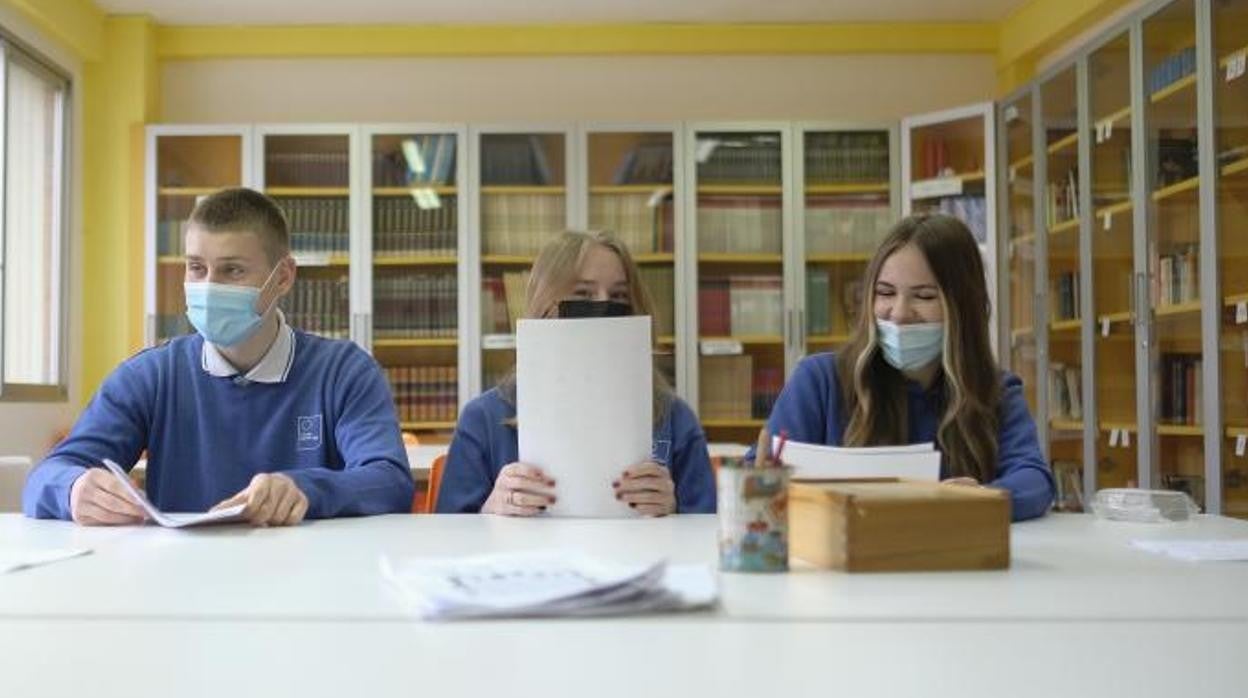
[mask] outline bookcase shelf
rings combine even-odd
[[[697,190],[698,195],[717,196],[780,196],[783,192],[783,187],[779,185],[749,184],[716,184],[712,185],[698,185]]]
[[[698,258],[699,263],[713,264],[783,264],[783,255],[779,254],[759,253],[699,253]]]
[[[340,254],[332,254],[310,251],[299,251],[291,253],[300,269],[313,270],[320,268],[341,268],[349,266],[351,260],[348,256]]]
[[[1203,426],[1197,425],[1188,425],[1166,424],[1162,423],[1157,425],[1157,432],[1159,436],[1184,437],[1200,437],[1204,435],[1204,430]]]
[[[514,255],[486,254],[481,257],[482,264],[487,265],[512,266],[531,266],[536,259],[536,255]]]
[[[406,255],[402,256],[374,256],[373,265],[384,267],[422,267],[431,266],[435,267],[444,266],[456,266],[459,258],[451,256],[433,256]]]
[[[1221,173],[1223,177],[1230,177],[1248,172],[1248,157],[1246,157],[1227,164],[1222,167]]]
[[[1133,208],[1133,203],[1130,201],[1125,201],[1120,203],[1100,208],[1095,211],[1095,216],[1094,227],[1099,227],[1105,215],[1115,217],[1121,214],[1130,212]]]
[[[481,195],[508,195],[512,196],[547,195],[551,196],[564,195],[567,187],[554,185],[483,185],[480,189]]]
[[[1094,123],[1109,123],[1114,124],[1127,118],[1131,115],[1131,108],[1128,106],[1122,108],[1094,121]]]
[[[643,184],[602,185],[594,185],[589,188],[589,194],[594,195],[635,194],[645,194],[661,196],[671,195],[674,190],[670,183],[663,183]]]
[[[765,419],[705,419],[701,421],[703,427],[708,428],[735,429],[760,429],[767,424]]]
[[[435,185],[431,184],[427,185],[414,184],[412,185],[403,187],[383,186],[374,187],[372,191],[374,196],[385,197],[404,197],[427,191],[431,191],[440,196],[452,196],[457,194],[458,190],[456,186],[440,185]]]
[[[1049,230],[1050,236],[1059,236],[1077,231],[1080,225],[1080,218],[1072,218],[1053,225]]]
[[[806,194],[814,196],[829,195],[870,194],[888,194],[892,186],[886,182],[878,183],[864,182],[862,183],[846,183],[808,184],[805,188]]]
[[[1009,163],[1008,168],[1013,172],[1017,173],[1031,167],[1034,163],[1034,155],[1028,154]]]
[[[1073,319],[1054,321],[1050,323],[1049,327],[1051,333],[1064,333],[1077,332],[1082,326],[1082,320],[1078,318]]]
[[[436,338],[378,338],[373,341],[374,346],[380,348],[441,348],[458,346],[458,339],[453,337],[438,337]]]
[[[1202,306],[1199,300],[1181,303],[1162,304],[1155,307],[1154,312],[1157,317],[1175,317],[1195,314],[1199,314]]]
[[[185,257],[183,256],[165,255],[167,256],[160,256],[157,261],[159,265],[178,266],[183,266],[185,263]]]
[[[1047,151],[1049,155],[1056,155],[1067,149],[1072,149],[1078,142],[1078,133],[1075,132],[1052,143],[1047,146]]]
[[[265,188],[266,195],[277,197],[345,197],[350,195],[350,189],[346,187],[318,186],[276,186]]]
[[[1162,88],[1151,93],[1149,101],[1153,104],[1158,104],[1196,85],[1196,75],[1193,73],[1177,80]]]
[[[834,334],[832,335],[810,335],[806,337],[807,344],[823,346],[841,344],[848,342],[850,338],[848,334]]]
[[[732,336],[700,336],[698,341],[703,342],[734,341],[739,342],[744,345],[781,345],[785,342],[783,336],[775,335],[734,335]]]
[[[1156,202],[1160,202],[1165,200],[1182,194],[1196,191],[1199,187],[1199,177],[1192,177],[1157,190],[1152,193],[1152,199]]]
[[[830,253],[828,254],[813,254],[807,255],[806,260],[807,264],[835,264],[852,263],[856,264],[868,262],[872,258],[872,253]]]
[[[158,192],[159,196],[178,197],[194,197],[210,195],[222,189],[224,187],[159,187]]]
[[[425,421],[421,422],[404,422],[400,423],[401,430],[408,431],[424,431],[447,430],[453,430],[456,426],[456,421]]]
[[[1060,419],[1051,419],[1049,423],[1052,429],[1056,431],[1071,432],[1081,432],[1083,429],[1083,424],[1080,420]]]
[[[651,253],[642,253],[634,254],[633,258],[636,263],[642,265],[652,265],[671,264],[675,262],[675,254],[670,252],[653,252]]]

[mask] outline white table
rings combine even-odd
[[[1178,695],[1205,686],[1211,695],[1243,695],[1248,681],[1248,564],[1184,564],[1130,549],[1126,541],[1145,537],[1248,538],[1248,523],[1209,517],[1163,527],[1105,523],[1081,516],[1053,516],[1013,527],[1013,567],[1003,572],[854,575],[803,570],[785,575],[722,575],[723,605],[717,612],[639,619],[426,624],[410,620],[376,573],[379,554],[442,555],[510,549],[566,546],[635,561],[662,554],[675,561],[714,563],[715,519],[697,516],[635,521],[519,520],[480,516],[396,516],[317,522],[293,529],[170,531],[152,528],[90,529],[0,515],[0,541],[20,545],[91,546],[94,555],[0,578],[0,695],[130,695],[137,679],[196,696],[244,688],[247,695],[421,694],[470,695],[493,690],[517,693],[620,695],[873,694],[926,695]],[[130,668],[126,676],[107,676],[115,661]]]

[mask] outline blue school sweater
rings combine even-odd
[[[1013,519],[1017,521],[1042,516],[1053,502],[1054,482],[1050,469],[1045,462],[1037,439],[1035,426],[1024,398],[1021,381],[1016,375],[1004,373],[1000,407],[1000,430],[996,478],[988,485],[1008,490],[1011,495]],[[799,442],[840,446],[849,417],[843,411],[834,354],[824,353],[812,355],[802,360],[775,403],[767,426],[773,434],[787,429],[789,439]],[[909,443],[935,442],[941,414],[937,390],[924,390],[917,382],[907,381]],[[947,472],[941,472],[942,479],[949,476]]]
[[[414,488],[388,387],[374,360],[350,342],[330,340],[296,331],[293,356],[284,382],[260,383],[210,375],[204,366],[202,337],[197,334],[179,337],[162,346],[145,350],[120,365],[105,381],[68,436],[31,474],[23,492],[23,510],[29,517],[70,519],[70,488],[77,477],[107,457],[128,469],[147,450],[146,488],[149,499],[161,510],[180,512],[204,511],[245,488],[256,473],[281,472],[291,477],[308,499],[308,519],[410,511]]]
[[[518,460],[518,432],[516,427],[505,423],[516,418],[515,406],[507,402],[496,387],[469,401],[462,411],[449,450],[437,499],[437,512],[442,513],[477,513],[493,489],[495,480],[503,467]],[[709,460],[705,436],[693,411],[680,398],[673,398],[670,407],[654,427],[651,459],[669,469],[675,486],[678,513],[713,513],[716,509],[715,483]],[[620,464],[620,472],[633,464]]]

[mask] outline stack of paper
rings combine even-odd
[[[241,520],[245,505],[241,504],[218,510],[200,513],[173,513],[163,512],[153,505],[134,485],[121,467],[109,459],[104,459],[104,465],[114,476],[135,502],[143,508],[149,519],[166,528],[182,528],[207,524],[236,522]]]
[[[1192,562],[1211,562],[1248,561],[1248,539],[1233,539],[1231,540],[1134,540],[1130,543],[1137,548],[1151,553],[1165,555],[1172,558]]]
[[[861,448],[847,448],[786,441],[781,456],[784,465],[794,467],[793,479],[803,480],[880,478],[897,478],[924,481],[939,481],[941,455],[930,442],[910,445]],[[780,438],[773,438],[773,453],[780,445]]]
[[[701,565],[668,565],[665,560],[643,565],[621,565],[574,554],[555,552],[530,552],[458,558],[381,559],[381,573],[420,616],[428,620],[441,620],[519,617],[601,616],[682,611],[714,606],[719,594],[712,571]]]

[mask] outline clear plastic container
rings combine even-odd
[[[1169,490],[1149,490],[1128,488],[1099,489],[1092,503],[1092,510],[1098,518],[1110,520],[1149,523],[1156,523],[1174,521],[1183,521],[1200,512],[1200,509],[1187,493]]]

